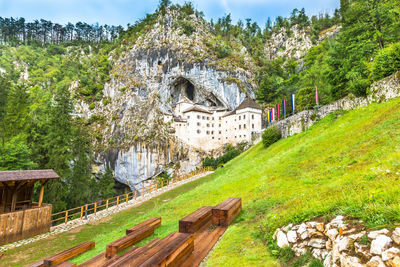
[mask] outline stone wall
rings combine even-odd
[[[271,124],[276,126],[281,130],[282,136],[285,138],[301,132],[310,127],[317,121],[333,112],[341,110],[349,110],[361,107],[369,104],[369,103],[386,101],[400,96],[400,72],[398,72],[380,81],[373,83],[371,86],[367,97],[360,97],[348,96],[327,105],[323,106],[317,110],[305,110],[278,122]]]
[[[338,216],[325,224],[321,218],[297,225],[290,225],[277,229],[273,236],[280,248],[291,247],[297,256],[303,255],[309,251],[314,257],[323,261],[325,267],[359,267],[363,266],[370,267],[400,266],[400,227],[394,230],[382,229],[373,231],[367,230],[362,221],[355,220],[341,216]]]

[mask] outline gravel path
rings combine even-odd
[[[150,199],[158,196],[164,193],[180,186],[208,175],[212,173],[212,171],[201,173],[185,180],[179,181],[177,182],[156,190],[150,193],[131,200],[126,203],[123,203],[118,206],[111,207],[107,210],[103,210],[93,214],[88,215],[86,220],[84,219],[77,219],[69,221],[69,222],[52,227],[49,232],[29,238],[25,239],[12,243],[6,245],[0,246],[0,252],[3,252],[13,248],[17,247],[37,241],[59,233],[65,232],[88,223],[99,220],[108,216],[133,207],[137,206],[146,201]]]

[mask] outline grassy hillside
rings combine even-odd
[[[96,241],[96,249],[78,258],[75,262],[81,262],[95,255],[104,249],[107,243],[123,235],[126,228],[149,217],[161,216],[164,224],[154,234],[161,237],[166,236],[169,232],[178,230],[178,220],[187,214],[204,205],[214,205],[231,196],[243,198],[243,211],[227,231],[209,257],[207,263],[211,266],[279,266],[278,262],[270,253],[268,249],[270,237],[276,228],[283,225],[307,220],[320,215],[326,216],[340,214],[344,214],[361,218],[369,227],[400,222],[399,188],[400,166],[400,98],[383,104],[374,104],[357,110],[332,114],[317,123],[307,131],[276,143],[267,149],[258,144],[227,164],[212,175],[165,194],[138,207],[113,216],[96,225],[88,225],[66,233],[19,248],[8,251],[0,264],[9,265],[13,262],[28,263],[86,240]]]

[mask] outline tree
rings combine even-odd
[[[112,170],[109,166],[107,166],[105,172],[101,175],[97,185],[98,190],[97,191],[99,200],[100,199],[104,199],[112,197],[116,195],[116,192],[114,188],[115,184],[115,181],[114,176]]]

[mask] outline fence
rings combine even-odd
[[[103,200],[101,200],[88,204],[82,205],[82,206],[59,212],[55,213],[51,215],[51,222],[53,226],[63,223],[66,223],[70,220],[78,219],[87,218],[88,215],[96,213],[103,210],[107,210],[111,207],[118,206],[123,203],[127,203],[127,202],[140,196],[143,196],[161,188],[180,181],[185,180],[193,176],[204,173],[211,170],[211,168],[204,168],[192,172],[186,175],[170,178],[165,181],[161,179],[159,182],[151,184],[150,185],[139,190],[135,190],[134,192],[127,193]]]

